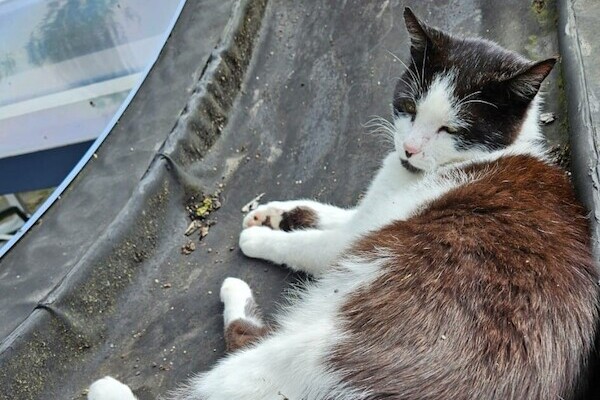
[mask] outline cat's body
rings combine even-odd
[[[545,159],[538,124],[537,90],[554,62],[531,63],[486,42],[471,42],[499,53],[501,57],[479,67],[481,74],[465,84],[460,68],[441,68],[435,64],[459,63],[436,52],[435,42],[457,40],[423,25],[407,10],[407,25],[412,37],[413,61],[396,91],[394,128],[397,151],[389,154],[358,208],[347,210],[306,200],[268,203],[247,215],[239,244],[246,255],[288,265],[317,276],[281,314],[272,330],[264,326],[246,283],[229,277],[222,286],[227,344],[232,353],[211,370],[192,380],[173,397],[180,400],[355,399],[566,399],[572,396],[592,349],[597,316],[598,276],[590,254],[587,221],[564,173]],[[90,399],[133,398],[124,385],[106,378],[91,386]],[[480,49],[476,59],[491,55]]]

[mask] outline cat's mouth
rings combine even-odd
[[[401,161],[401,165],[405,168],[410,172],[415,173],[419,173],[423,171],[423,170],[416,167],[411,164],[410,163],[408,160],[404,159],[401,158],[400,161]]]

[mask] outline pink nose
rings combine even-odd
[[[420,152],[421,150],[422,149],[418,146],[411,143],[404,142],[403,146],[407,157],[409,157]]]

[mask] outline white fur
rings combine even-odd
[[[267,216],[271,219],[271,224],[278,228],[283,213],[291,210],[297,207],[309,207],[318,214],[318,229],[334,229],[338,228],[350,219],[354,213],[354,210],[340,208],[332,205],[320,203],[312,200],[301,199],[289,201],[273,201],[265,205],[261,205],[255,210],[247,214],[243,220],[243,228],[255,226],[260,226]]]
[[[539,158],[544,158],[543,150],[535,141],[541,137],[537,123],[538,101],[532,106],[518,139],[506,149],[490,153],[474,150],[457,156],[443,141],[443,134],[428,140],[443,149],[438,152],[432,151],[422,163],[427,173],[415,174],[408,171],[401,165],[403,139],[410,128],[404,120],[396,121],[397,150],[388,155],[364,198],[355,210],[345,210],[304,200],[300,201],[268,203],[256,212],[277,212],[301,205],[309,206],[317,212],[319,220],[328,222],[321,228],[286,232],[259,226],[251,226],[246,221],[240,237],[240,247],[246,255],[286,264],[293,268],[321,276],[315,282],[307,284],[296,301],[277,319],[279,330],[254,346],[239,350],[223,359],[211,370],[193,379],[173,396],[179,400],[280,400],[361,399],[369,394],[341,385],[339,373],[326,368],[325,358],[335,344],[343,339],[344,334],[341,328],[340,309],[347,297],[377,278],[386,264],[388,255],[382,252],[369,260],[356,257],[342,256],[353,241],[368,233],[396,220],[405,220],[430,201],[457,187],[481,178],[476,174],[468,175],[459,171],[456,167],[483,160],[494,160],[509,154],[530,154]],[[221,295],[225,305],[225,321],[241,314],[241,299],[251,295],[250,290],[243,282],[226,280]],[[424,123],[433,126],[439,122],[439,115],[422,116]],[[440,92],[430,99],[434,108],[447,100]],[[108,392],[106,398],[95,392],[91,400],[110,400]],[[447,81],[439,83],[439,91],[447,90]]]
[[[90,387],[87,396],[88,400],[137,400],[128,386],[109,376],[108,376],[94,382]]]
[[[283,400],[284,396],[291,400],[311,399],[360,399],[361,394],[339,384],[339,376],[325,368],[324,358],[329,351],[343,336],[340,326],[340,320],[334,317],[339,310],[345,298],[377,277],[382,265],[386,262],[386,254],[381,254],[377,261],[371,262],[356,258],[342,259],[336,269],[316,283],[308,284],[303,291],[303,295],[278,318],[279,326],[278,333],[264,340],[258,345],[235,353],[219,362],[212,370],[195,378],[175,396],[179,400],[201,399],[206,400],[271,400]]]
[[[243,281],[236,278],[229,277],[224,280],[220,290],[220,296],[221,300],[224,304],[224,310],[223,315],[224,321],[224,325],[227,326],[233,321],[237,319],[243,319],[250,320],[255,324],[262,327],[262,321],[246,314],[246,306],[248,301],[252,299],[252,293],[250,287]]]

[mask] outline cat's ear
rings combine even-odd
[[[538,92],[543,81],[551,71],[553,67],[558,59],[556,56],[542,61],[535,62],[518,72],[514,75],[504,81],[509,85],[510,91],[520,97],[528,100],[532,100]]]
[[[428,31],[431,28],[429,28],[417,18],[413,12],[409,7],[405,7],[404,14],[405,24],[410,37],[411,43],[411,47],[419,52],[423,52],[426,48],[432,46],[432,40],[430,35]]]

